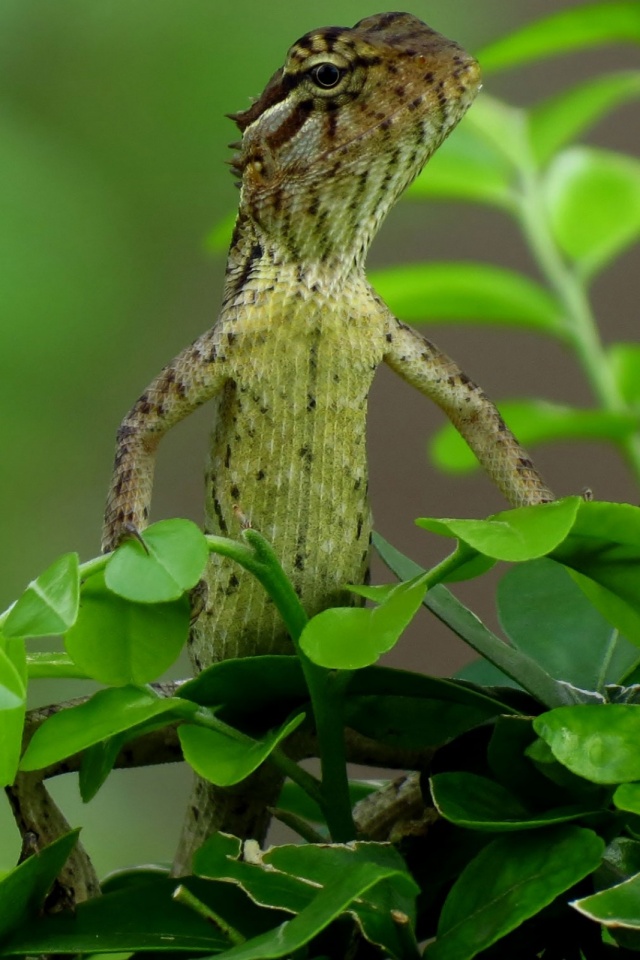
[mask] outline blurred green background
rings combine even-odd
[[[123,414],[162,365],[215,320],[225,262],[206,251],[206,233],[235,206],[236,192],[224,163],[235,129],[224,113],[245,108],[282,60],[289,44],[311,28],[331,23],[349,24],[380,9],[366,0],[323,3],[190,0],[0,0],[0,266],[1,410],[0,532],[4,543],[0,603],[4,606],[61,551],[78,550],[84,560],[97,553],[103,501],[109,478],[115,431]],[[441,556],[441,547],[413,529],[414,516],[482,514],[500,508],[500,499],[484,479],[454,480],[435,476],[424,455],[425,439],[441,421],[441,414],[382,370],[372,398],[370,446],[374,511],[380,531],[424,563]],[[72,777],[53,785],[73,824],[86,823],[85,836],[101,873],[120,863],[170,856],[179,829],[180,805],[188,787],[185,771],[117,772],[90,807],[81,809]],[[372,264],[423,258],[492,260],[536,275],[513,225],[494,211],[443,204],[404,204],[395,210],[372,251]],[[586,405],[590,398],[560,347],[526,334],[443,327],[432,334],[493,396],[536,395]],[[574,4],[563,0],[433,0],[402,5],[472,50],[528,20]],[[175,431],[162,447],[154,508],[156,516],[185,515],[200,519],[208,415],[205,409]],[[550,447],[535,457],[558,493],[575,492],[590,484],[601,499],[636,499],[622,465],[603,447]],[[592,72],[632,64],[638,53],[618,48],[583,54],[491,79],[488,90],[518,103],[530,103]],[[637,250],[626,255],[599,279],[593,296],[608,339],[637,339]],[[428,648],[399,651],[414,667],[436,672],[456,669],[469,655],[443,635],[435,634]],[[638,152],[638,114],[629,106],[599,127],[591,140],[614,149]],[[15,862],[19,845],[7,809],[0,805],[0,870]],[[84,692],[71,682],[63,689],[43,684],[38,701]]]

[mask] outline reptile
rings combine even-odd
[[[105,516],[103,550],[110,551],[132,530],[143,531],[149,517],[155,453],[160,439],[174,425],[210,399],[215,405],[214,427],[206,479],[206,531],[234,538],[249,523],[271,541],[309,616],[330,606],[357,603],[343,585],[363,582],[368,570],[371,532],[365,440],[368,394],[377,368],[383,363],[443,409],[512,506],[553,500],[553,496],[485,393],[434,345],[395,317],[365,279],[365,255],[387,212],[470,106],[480,87],[479,65],[464,50],[408,13],[386,13],[365,18],[351,28],[331,27],[311,31],[295,43],[259,98],[248,109],[233,116],[242,134],[231,165],[240,185],[239,209],[227,265],[222,306],[217,322],[162,370],[127,414],[118,432],[114,472]],[[212,556],[206,575],[207,595],[188,647],[195,673],[225,658],[291,652],[291,642],[273,604],[252,577],[223,557]],[[265,797],[273,796],[279,780],[266,766],[240,787],[225,793],[197,779],[187,815],[176,869],[187,870],[192,851],[216,828],[244,836],[262,836],[268,822]]]

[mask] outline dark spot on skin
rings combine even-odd
[[[175,388],[177,393],[181,398],[185,398],[187,395],[187,386],[183,381],[179,380],[175,384]]]
[[[284,144],[293,138],[301,129],[305,123],[313,109],[313,100],[309,99],[298,103],[295,109],[293,109],[285,120],[271,135],[267,137],[267,142],[270,148],[275,152]]]
[[[210,353],[208,357],[208,362],[211,363],[215,362],[217,357],[217,349],[215,345],[211,347],[211,349]],[[222,357],[221,359],[223,360],[226,358]]]
[[[317,404],[316,398],[312,395],[308,393],[307,410],[309,412],[313,411],[316,407],[316,402]]]
[[[316,282],[314,282],[311,287],[311,291],[315,293],[319,292],[320,290],[320,285]]]
[[[357,521],[356,539],[359,539],[361,535],[364,519],[362,514],[358,514]]]
[[[228,332],[227,333],[227,340],[229,344],[232,344],[235,339],[236,339],[236,335],[234,332],[230,331]]]
[[[390,63],[387,67],[387,72],[391,75],[397,75],[398,71],[398,69],[395,65],[391,64]]]
[[[404,85],[399,85],[394,88],[394,92],[397,96],[401,98],[404,96],[406,89]]]
[[[302,595],[302,588],[298,585],[294,585],[294,590],[296,594],[300,599]]]
[[[138,412],[144,415],[151,413],[152,405],[149,399],[148,394],[144,393],[139,399],[137,405]]]
[[[326,127],[325,134],[328,140],[334,140],[337,131],[338,115],[336,111],[339,105],[335,102],[331,102],[327,104],[328,110],[326,117]]]
[[[300,448],[299,453],[300,457],[307,463],[311,463],[313,459],[313,455],[311,449],[306,445]]]
[[[365,563],[368,558],[369,554],[369,550],[367,549],[363,551],[361,558],[361,563]]]
[[[304,560],[304,556],[299,553],[295,556],[294,565],[295,569],[302,571],[305,565]]]
[[[124,471],[119,475],[117,480],[114,486],[114,491],[116,495],[120,495],[124,486],[128,485],[131,479],[132,471],[129,469]]]
[[[265,476],[265,471],[261,469],[257,472],[256,477],[256,481],[261,481]]]
[[[518,462],[522,469],[529,469],[533,467],[532,461],[528,458],[524,457],[520,457]]]
[[[308,206],[307,211],[310,216],[314,216],[317,214],[319,206],[319,196],[314,196]]]
[[[228,596],[235,592],[238,589],[239,583],[238,577],[234,574],[232,574],[229,580],[228,585],[225,591],[225,595]]]
[[[240,494],[239,487],[235,484],[233,484],[230,489],[230,494],[232,498],[236,501],[239,500]]]
[[[214,495],[213,500],[213,505],[214,511],[218,520],[219,527],[222,534],[226,534],[228,532],[228,528],[225,520],[223,516],[221,505],[218,499]]]
[[[337,383],[340,381],[340,377],[338,373],[334,373],[332,378],[335,383]]]
[[[360,477],[355,480],[353,488],[355,492],[356,491],[360,489],[362,482],[362,477],[361,479]]]
[[[471,383],[471,379],[465,373],[461,372],[459,375],[459,380],[461,384],[466,385]]]
[[[198,808],[194,805],[191,808],[191,813],[193,820],[197,822],[198,821],[200,816],[200,812]]]
[[[392,125],[392,121],[391,118],[386,118],[380,125],[380,129],[386,131],[390,129]]]
[[[422,97],[417,97],[407,105],[409,110],[414,110],[418,108],[421,104],[422,102]]]
[[[424,76],[425,83],[426,82],[430,84],[434,82],[435,78],[433,71],[428,71]]]
[[[226,448],[225,462],[224,460],[225,466],[227,469],[230,465],[231,455],[231,448],[228,444]]]
[[[391,333],[387,333],[386,336],[386,338],[387,342],[391,343],[393,340],[393,336]]]
[[[143,509],[142,513],[144,520],[148,519],[149,513],[149,508],[150,507],[146,506]]]
[[[506,424],[502,418],[503,417],[498,417],[498,424],[497,424],[499,433],[500,432],[507,432],[508,429]]]

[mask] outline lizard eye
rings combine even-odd
[[[329,62],[325,62],[317,65],[312,68],[310,72],[313,82],[319,87],[326,89],[330,89],[336,86],[342,78],[344,72],[334,64]]]

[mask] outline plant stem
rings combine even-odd
[[[319,741],[322,775],[322,793],[319,799],[332,839],[337,842],[345,842],[355,838],[356,830],[352,815],[347,772],[342,713],[342,689],[339,683],[334,685],[335,679],[333,673],[313,663],[300,649],[299,639],[308,618],[272,547],[264,537],[252,528],[242,532],[247,546],[220,537],[206,536],[211,550],[234,559],[257,578],[272,598],[289,632],[300,661],[309,692]]]
[[[312,799],[322,808],[324,801],[322,790],[322,783],[315,777],[286,755],[280,747],[276,747],[272,752],[270,756],[273,761],[286,776],[295,783]]]
[[[246,938],[237,930],[233,927],[210,907],[197,898],[184,884],[180,884],[173,893],[173,899],[185,905],[213,924],[231,944],[235,946],[240,945],[246,942]]]
[[[522,191],[520,195],[519,220],[532,252],[542,272],[565,310],[565,338],[574,351],[589,383],[602,408],[609,411],[625,411],[629,409],[618,387],[587,296],[585,285],[575,271],[566,263],[553,238],[548,221],[544,214],[545,202],[534,161],[531,157],[529,162],[521,167]],[[618,441],[636,482],[640,485],[640,435],[636,432]]]

